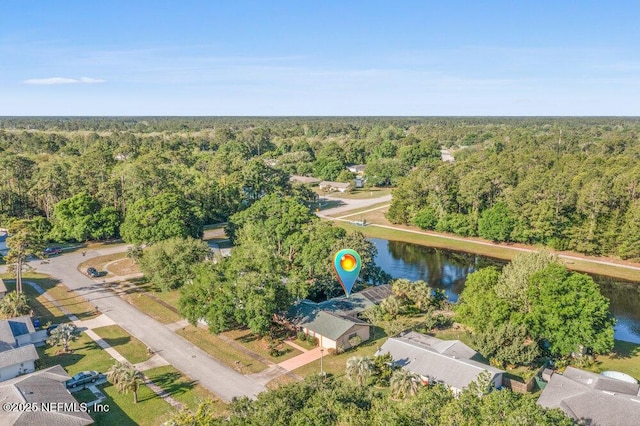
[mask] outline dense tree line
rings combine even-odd
[[[160,212],[185,209],[192,213],[187,218],[194,228],[172,230],[168,236],[198,236],[200,224],[222,221],[269,193],[314,198],[310,191],[289,185],[288,174],[313,175],[322,179],[349,181],[353,176],[344,165],[366,164],[367,185],[399,185],[388,217],[393,221],[465,235],[479,235],[493,240],[537,243],[594,254],[613,254],[628,258],[640,257],[640,215],[639,194],[640,120],[616,118],[387,118],[365,117],[322,118],[176,117],[0,118],[0,224],[12,219],[42,216],[53,224],[56,238],[102,238],[117,236],[131,209],[130,231],[142,222],[135,212],[153,201]],[[167,233],[142,232],[131,236],[131,241],[152,242]],[[440,162],[439,148],[453,148],[456,160],[453,164]],[[88,210],[91,219],[79,219],[64,209],[70,206]],[[82,199],[69,200],[83,193]]]
[[[455,233],[466,236],[480,236],[491,240],[543,244],[556,249],[567,249],[589,254],[619,256],[625,258],[640,258],[640,142],[636,126],[610,125],[590,126],[573,122],[573,126],[555,124],[537,128],[516,128],[508,135],[492,138],[463,150],[457,150],[455,163],[427,163],[418,167],[402,180],[395,192],[388,218],[395,223],[413,223],[422,228]]]
[[[507,390],[485,393],[474,383],[456,399],[443,385],[425,386],[418,384],[414,395],[401,395],[395,397],[372,386],[353,383],[331,377],[324,379],[316,375],[308,378],[303,382],[284,386],[274,390],[261,393],[255,401],[244,397],[231,403],[229,416],[222,417],[215,414],[210,403],[202,403],[194,413],[184,410],[173,417],[169,423],[175,426],[198,425],[365,425],[459,425],[463,424],[520,425],[572,425],[573,421],[567,417],[559,410],[547,410],[537,405],[535,396],[517,394]]]
[[[204,318],[212,331],[219,332],[241,325],[250,328],[254,333],[264,334],[269,332],[274,315],[287,309],[294,299],[309,298],[320,300],[338,295],[341,291],[332,268],[332,257],[340,248],[349,247],[358,251],[361,256],[363,265],[360,275],[360,288],[368,282],[376,284],[385,282],[390,278],[374,262],[376,247],[359,233],[347,234],[345,230],[320,221],[297,197],[281,197],[275,194],[265,196],[245,210],[232,216],[227,227],[227,233],[234,243],[233,256],[201,264],[183,279],[180,303],[181,313],[193,323]],[[144,267],[148,255],[144,254],[142,262]]]
[[[588,275],[571,272],[558,262],[557,258],[545,252],[520,254],[500,272],[494,267],[483,268],[469,275],[456,310],[459,320],[473,328],[475,345],[484,356],[501,366],[508,364],[528,365],[541,355],[559,359],[581,358],[586,355],[583,361],[591,360],[593,355],[609,353],[613,349],[615,320],[609,310],[609,301],[601,295],[597,284]]]

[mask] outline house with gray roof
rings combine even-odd
[[[395,365],[408,370],[420,376],[425,383],[442,383],[451,389],[456,395],[470,384],[478,379],[479,375],[485,371],[489,373],[491,382],[496,387],[501,387],[504,371],[480,362],[481,357],[477,352],[458,340],[446,341],[430,336],[414,332],[410,332],[398,337],[389,338],[375,354],[378,356],[390,353]]]
[[[543,407],[552,409],[559,408],[570,417],[584,424],[608,426],[635,426],[639,424],[640,414],[640,385],[575,368],[568,366],[563,374],[553,374],[540,396],[537,403]]]
[[[60,365],[52,367],[25,375],[0,383],[0,402],[11,404],[31,404],[38,407],[38,410],[4,411],[0,417],[0,424],[10,426],[31,426],[35,425],[60,426],[80,426],[94,424],[92,419],[67,389],[65,383],[70,377]],[[46,411],[45,407],[52,407]]]
[[[36,331],[29,316],[24,316],[0,321],[0,381],[11,379],[21,374],[25,374],[35,371],[35,363],[39,358],[34,343],[38,343],[46,339],[46,330]]]
[[[353,347],[349,340],[358,336],[362,342],[370,339],[370,325],[352,316],[346,315],[339,312],[335,312],[324,310],[317,304],[311,301],[306,300],[302,300],[292,306],[286,314],[287,322],[306,334],[317,338],[320,347],[330,349],[347,349]]]
[[[320,189],[324,191],[331,192],[335,191],[340,192],[345,192],[349,191],[352,187],[351,183],[338,182],[326,181],[322,181],[319,185]]]
[[[291,175],[289,179],[291,182],[295,182],[312,186],[317,185],[321,182],[321,179],[316,178],[312,177],[297,175]]]

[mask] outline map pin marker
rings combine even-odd
[[[336,253],[333,264],[337,277],[345,292],[347,298],[348,298],[359,274],[361,267],[361,259],[359,254],[355,250],[349,249],[343,249]]]

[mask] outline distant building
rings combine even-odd
[[[321,181],[320,179],[312,177],[303,176],[295,175],[291,175],[289,179],[291,182],[295,182],[312,186],[318,185]]]
[[[455,160],[450,150],[446,149],[442,149],[440,150],[441,154],[441,160],[444,162],[452,162],[452,164]]]
[[[463,343],[457,340],[448,341],[415,332],[410,332],[398,337],[389,338],[375,354],[378,356],[390,353],[395,365],[408,370],[420,376],[424,383],[442,383],[451,389],[455,395],[459,393],[477,379],[479,375],[485,371],[489,372],[491,383],[497,387],[501,387],[504,371],[498,369],[479,361],[480,357],[478,353]]]
[[[319,185],[323,191],[332,192],[346,192],[350,190],[352,186],[351,183],[336,182],[326,181],[322,181]]]
[[[540,396],[537,403],[543,407],[552,409],[558,408],[575,420],[585,424],[608,426],[637,426],[640,421],[640,385],[575,368],[568,366],[563,374],[553,374]]]
[[[47,339],[46,330],[38,331],[35,330],[29,316],[19,317],[0,321],[0,381],[11,379],[19,375],[29,373],[35,371],[35,363],[39,358],[34,343],[39,343]]]
[[[363,188],[364,186],[365,179],[363,178],[355,178],[354,181],[354,187],[357,188]]]
[[[0,383],[0,400],[3,404],[32,405],[38,407],[38,410],[5,410],[0,417],[0,424],[10,426],[55,425],[69,425],[80,426],[93,424],[93,419],[85,412],[81,408],[79,403],[67,390],[65,383],[70,377],[60,365],[52,367],[15,378]],[[46,404],[50,404],[51,410],[45,410]]]
[[[363,174],[366,168],[366,165],[360,164],[356,165],[351,165],[347,166],[347,170],[348,170],[353,173],[355,173],[359,175]]]

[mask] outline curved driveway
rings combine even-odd
[[[68,287],[86,299],[116,323],[149,347],[173,366],[187,376],[218,396],[225,401],[229,401],[233,398],[244,396],[253,397],[267,389],[253,380],[225,366],[162,324],[143,313],[103,286],[102,280],[92,280],[77,270],[77,265],[88,258],[126,251],[127,246],[121,245],[98,250],[89,250],[85,258],[78,252],[50,258],[47,264],[38,260],[30,262],[37,272],[47,274],[61,281]]]

